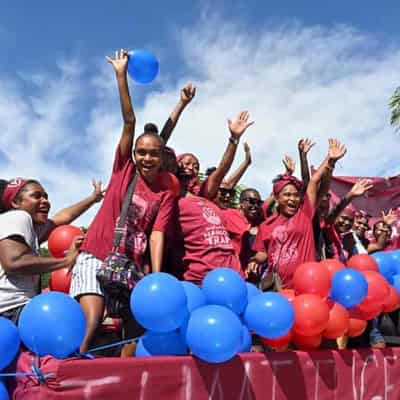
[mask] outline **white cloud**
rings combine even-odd
[[[147,95],[143,104],[136,108],[139,132],[146,121],[155,121],[161,126],[177,101],[181,84],[192,79],[198,87],[197,96],[183,116],[170,142],[177,152],[192,151],[199,155],[203,169],[218,163],[229,137],[225,120],[241,110],[248,109],[256,122],[242,138],[250,143],[254,162],[243,181],[246,185],[258,187],[265,196],[269,192],[271,178],[282,170],[281,159],[286,152],[297,158],[297,139],[306,136],[318,142],[311,155],[311,161],[316,165],[325,155],[328,137],[337,137],[347,145],[348,153],[336,172],[342,175],[385,175],[397,173],[398,138],[389,125],[388,99],[399,82],[400,47],[375,42],[375,38],[343,26],[328,28],[286,24],[274,29],[245,30],[212,18],[194,27],[188,27],[176,33],[171,45],[180,47],[186,72],[176,85],[170,73],[160,77],[159,90]],[[121,124],[116,88],[110,66],[102,65],[89,84],[83,84],[78,63],[59,63],[59,76],[43,79],[41,74],[34,74],[31,83],[38,87],[38,94],[28,100],[16,85],[6,84],[0,76],[0,145],[11,161],[2,176],[27,175],[45,179],[56,209],[78,199],[89,191],[90,178],[95,174],[104,180],[108,178]],[[83,104],[88,114],[80,123],[72,122]],[[68,154],[90,161],[79,166],[72,162]],[[136,94],[149,89],[132,86],[134,102]],[[93,212],[81,219],[82,223],[89,223]],[[239,149],[236,164],[243,159],[243,152]],[[53,152],[59,154],[59,160],[48,159]]]

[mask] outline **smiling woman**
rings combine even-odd
[[[94,182],[94,190],[93,194],[76,204],[61,211],[50,219],[48,217],[50,206],[47,193],[38,181],[30,179],[17,178],[9,181],[1,180],[0,185],[0,315],[16,322],[23,307],[29,300],[39,292],[40,287],[39,282],[41,273],[54,271],[63,268],[72,268],[78,253],[78,249],[84,238],[80,237],[76,238],[67,255],[63,258],[39,257],[39,245],[46,240],[53,229],[59,225],[68,224],[78,217],[93,204],[102,198],[101,183]]]

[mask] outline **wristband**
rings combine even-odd
[[[239,141],[239,139],[236,139],[232,137],[230,137],[229,140],[230,143],[234,145],[238,145]]]

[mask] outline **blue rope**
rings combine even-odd
[[[40,358],[38,355],[36,358],[32,363],[31,367],[32,373],[17,372],[13,373],[0,373],[0,377],[14,377],[31,376],[35,376],[41,384],[45,383],[49,377],[55,375],[51,373],[47,374],[43,374],[39,367],[40,363]],[[35,366],[35,360],[36,361],[37,366],[36,364]]]
[[[90,349],[86,352],[82,353],[76,353],[77,356],[81,356],[81,357],[93,359],[94,357],[91,353],[116,347],[133,342],[138,340],[141,337],[135,337],[137,338],[133,338],[127,339],[117,342],[106,345],[101,346]]]

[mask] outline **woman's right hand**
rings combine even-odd
[[[106,57],[107,61],[112,65],[115,71],[118,76],[126,76],[127,69],[129,56],[127,51],[123,49],[120,50],[115,52],[115,58],[113,59],[107,56]]]

